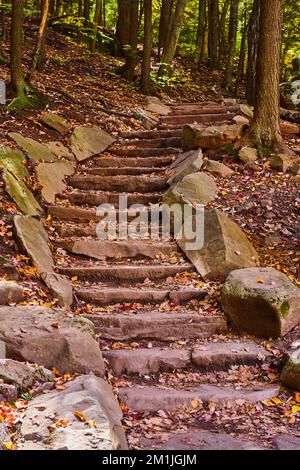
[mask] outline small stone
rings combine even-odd
[[[75,157],[71,151],[59,141],[50,141],[45,144],[50,150],[57,158],[63,158],[71,161],[75,161]]]
[[[258,153],[256,148],[247,147],[243,147],[239,152],[239,158],[242,162],[247,163],[253,163],[257,161],[258,157]]]
[[[250,120],[244,116],[238,115],[233,118],[233,122],[238,125],[241,125],[250,126]]]
[[[300,348],[295,350],[288,353],[286,363],[281,375],[281,382],[288,387],[300,392]]]
[[[164,116],[170,114],[171,110],[171,108],[163,103],[159,98],[152,96],[147,96],[146,98],[147,104],[146,111],[150,112]]]
[[[63,276],[57,273],[51,272],[44,272],[40,275],[42,279],[48,288],[58,300],[58,305],[64,307],[70,307],[73,302],[73,289],[71,284],[69,280]]]
[[[5,305],[22,302],[23,298],[23,288],[17,284],[12,282],[2,281],[0,281],[0,305]]]
[[[271,167],[276,170],[283,172],[289,172],[295,175],[299,172],[300,168],[300,157],[298,156],[293,156],[282,154],[278,155],[272,156],[270,161],[271,163]]]
[[[203,167],[203,169],[217,176],[225,177],[230,175],[234,173],[230,168],[223,164],[223,163],[212,160],[204,160]]]
[[[50,112],[50,113],[45,114],[41,117],[41,121],[48,126],[58,131],[59,133],[64,134],[70,130],[71,126],[66,119],[65,119],[61,116],[55,113]]]
[[[71,137],[70,141],[72,150],[75,156],[78,161],[82,161],[86,159],[99,154],[105,150],[111,145],[115,142],[115,138],[99,128],[92,128],[80,126],[75,128]]]
[[[1,384],[0,382],[0,396],[2,399],[0,398],[0,402],[3,401],[9,402],[10,403],[14,403],[18,398],[18,394],[17,389],[14,385],[6,384]]]

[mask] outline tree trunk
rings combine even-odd
[[[173,3],[172,0],[162,0],[162,2],[160,14],[159,33],[158,44],[158,55],[160,60],[161,55],[161,51],[164,49],[168,35],[169,28],[171,21],[172,11],[172,7]]]
[[[176,50],[180,34],[186,4],[188,0],[177,0],[176,7],[170,27],[168,37],[164,49],[163,53],[160,67],[158,73],[159,77],[165,74],[170,74],[171,70],[172,62],[175,55]]]
[[[101,2],[102,4],[101,0],[96,0],[95,10],[93,28],[93,36],[91,42],[91,52],[95,52],[97,44],[97,34],[98,30],[99,20],[101,13],[101,6],[102,8]]]
[[[130,20],[129,37],[129,41],[128,46],[125,51],[126,62],[123,68],[123,76],[128,80],[133,81],[134,79],[135,68],[137,64],[137,49],[138,39],[139,25],[138,21],[139,7],[139,0],[130,0]]]
[[[258,49],[259,31],[259,24],[260,14],[261,0],[254,0],[253,8],[251,14],[249,23],[248,40],[248,61],[247,72],[246,93],[246,97],[249,104],[254,105],[255,99],[256,72],[256,66]]]
[[[239,0],[231,0],[230,11],[230,17],[228,37],[228,52],[227,56],[225,73],[224,84],[225,89],[229,90],[232,88],[233,68],[233,64],[235,56],[236,48],[236,44],[238,24]]]
[[[199,0],[199,13],[198,20],[197,41],[197,63],[200,65],[203,59],[204,45],[205,38],[206,16],[206,0]]]
[[[218,42],[219,32],[219,0],[209,0],[208,25],[209,25],[208,44],[209,64],[211,68],[217,68],[218,62]]]
[[[280,100],[279,87],[280,63],[281,38],[282,16],[282,0],[269,0],[261,2],[260,22],[259,24],[260,30],[258,46],[256,81],[256,88],[254,117],[249,131],[250,137],[257,145],[261,149],[266,148],[274,150],[281,150],[284,146],[280,131],[280,109],[279,104]]]
[[[235,89],[235,96],[237,96],[239,87],[244,78],[245,63],[246,55],[246,44],[247,36],[248,22],[247,7],[245,4],[244,11],[244,24],[242,34],[239,62],[236,80]]]
[[[121,47],[121,52],[124,53],[124,46],[129,44],[130,21],[130,0],[118,0],[118,15],[116,29],[116,36]]]
[[[45,63],[46,57],[46,46],[47,24],[49,8],[49,0],[43,0],[42,5],[43,11],[42,9],[42,14],[40,26],[37,40],[35,50],[33,57],[29,74],[29,80],[31,80],[35,70],[42,70]]]
[[[218,28],[218,40],[219,44],[218,57],[218,65],[219,67],[223,67],[225,63],[226,59],[227,53],[226,47],[228,46],[227,39],[228,34],[226,34],[227,29],[226,24],[226,20],[229,7],[230,3],[230,0],[225,0],[223,8],[220,17]]]
[[[17,94],[18,98],[22,99],[25,94],[25,85],[22,68],[22,54],[23,32],[23,14],[24,0],[12,1],[12,16],[11,23],[10,46],[10,63],[11,85],[13,91]]]
[[[152,0],[144,0],[144,11],[145,9],[144,18],[144,42],[142,63],[141,84],[141,88],[143,93],[149,96],[151,89],[150,91],[151,85],[150,79],[151,65],[152,41],[153,32],[152,23]]]
[[[90,19],[90,0],[84,0],[83,15],[83,16],[88,22]]]

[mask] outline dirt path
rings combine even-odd
[[[130,446],[137,449],[164,448],[201,448],[240,449],[272,446],[274,436],[283,430],[290,433],[288,420],[282,421],[269,405],[271,400],[279,396],[276,356],[278,352],[266,343],[262,346],[253,339],[236,337],[231,332],[218,304],[220,283],[205,283],[172,240],[153,240],[147,235],[122,241],[112,234],[110,240],[102,241],[97,236],[97,225],[102,218],[96,210],[101,203],[118,204],[120,195],[127,195],[128,204],[144,204],[149,215],[167,187],[167,170],[180,151],[180,130],[184,124],[197,121],[202,123],[227,122],[232,118],[231,109],[225,110],[217,102],[210,108],[197,105],[173,108],[171,115],[161,119],[159,130],[121,134],[118,143],[108,153],[82,165],[78,174],[70,179],[67,192],[61,196],[59,204],[48,208],[56,229],[51,238],[56,247],[57,271],[72,278],[79,312],[93,321],[99,334],[99,344],[106,358],[108,378],[114,387],[122,408]],[[119,223],[117,232],[123,228]]]

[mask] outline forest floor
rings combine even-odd
[[[60,34],[51,32],[49,39],[48,60],[44,71],[35,75],[33,85],[49,99],[48,109],[65,117],[74,125],[85,124],[98,126],[114,134],[124,131],[140,129],[141,125],[133,116],[132,109],[145,106],[145,99],[136,86],[125,81],[115,72],[123,62],[110,56],[102,54],[91,54],[81,47],[66,40]],[[235,173],[225,178],[218,178],[218,196],[211,205],[228,212],[245,231],[257,249],[263,266],[274,267],[283,272],[299,285],[300,245],[300,208],[299,188],[289,175],[273,171],[265,159],[254,165],[240,165],[233,154],[226,154],[223,159]],[[278,433],[298,434],[299,418],[290,413],[291,404],[295,404],[295,395],[285,389],[277,401],[248,406],[240,402],[233,407],[212,404],[207,408],[196,407],[187,413],[173,415],[162,412],[154,416],[142,416],[124,408],[125,422],[131,447],[135,448],[148,447],[154,429],[159,436],[158,442],[152,441],[151,446],[158,446],[166,440],[166,435],[174,430],[183,432],[197,427],[222,430],[231,433],[243,434],[266,447],[270,445],[270,438]],[[3,182],[0,180],[0,253],[16,266],[27,293],[27,305],[38,304],[48,306],[55,305],[52,296],[41,284],[28,259],[19,253],[12,229],[11,216],[18,211],[5,192]],[[175,86],[158,89],[160,97],[167,102],[197,102],[205,100],[215,101],[222,97],[222,72],[212,72],[205,68],[200,71],[184,60],[179,60],[177,64],[178,80]],[[176,389],[202,382],[246,386],[259,380],[268,384],[277,383],[280,369],[264,364],[260,366],[244,366],[228,371],[200,374],[194,371],[161,375],[159,383]],[[8,132],[20,132],[41,142],[57,139],[56,132],[45,128],[38,119],[45,110],[43,106],[21,111],[10,111],[0,108],[0,145],[12,145],[7,136]],[[215,283],[202,283],[211,294],[212,302],[200,305],[200,309],[210,313],[219,311],[217,298],[222,284],[222,280]],[[289,335],[284,341],[269,341],[264,344],[278,359],[281,353],[294,338],[299,338],[299,330]],[[33,31],[29,26],[26,32],[25,64],[29,65],[33,44]],[[110,382],[117,388],[129,384],[130,380],[110,377]],[[300,139],[292,138],[287,141],[288,145],[296,151],[300,146]],[[9,72],[7,66],[0,66],[0,77],[8,80]],[[77,313],[84,312],[88,307],[79,302],[75,309]],[[39,198],[36,182],[32,178],[32,188]],[[131,348],[149,347],[145,344],[134,343]],[[189,342],[175,344],[176,348],[187,347]],[[112,345],[102,341],[101,346],[104,350]],[[222,335],[211,339],[215,341],[226,340]],[[194,282],[182,276],[182,284]],[[16,419],[16,410],[12,410],[12,419]],[[51,232],[51,219],[48,227]]]

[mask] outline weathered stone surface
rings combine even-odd
[[[281,382],[288,387],[297,390],[295,391],[300,391],[300,348],[298,348],[289,352],[287,356],[287,360],[281,375]],[[300,299],[299,297],[298,303],[300,303]]]
[[[164,203],[171,207],[174,204],[178,204],[182,205],[183,203],[200,204],[207,204],[215,198],[217,191],[216,183],[212,177],[202,172],[191,174],[186,176],[179,182],[165,193],[163,199]]]
[[[6,305],[14,303],[18,303],[22,301],[23,299],[23,291],[22,287],[15,283],[11,282],[0,281],[0,305]]]
[[[295,135],[299,135],[300,133],[300,131],[299,124],[297,124],[281,120],[280,123],[280,127],[281,133],[285,136]]]
[[[55,155],[43,144],[30,138],[23,137],[20,133],[8,133],[9,137],[17,143],[17,145],[21,147],[31,160],[36,161],[49,161],[47,162],[55,161],[56,159]]]
[[[13,385],[0,383],[0,402],[4,402],[3,401],[10,403],[14,403],[18,398],[18,393],[17,388]]]
[[[242,162],[247,163],[252,163],[256,162],[258,158],[258,154],[257,149],[249,147],[243,147],[239,152],[239,158]]]
[[[61,449],[76,450],[127,450],[127,444],[124,430],[121,423],[122,413],[111,387],[105,380],[92,376],[78,376],[74,381],[65,384],[65,389],[61,391],[54,390],[44,395],[34,398],[30,403],[25,413],[20,430],[21,441],[17,443],[19,450],[29,450],[36,443],[39,450],[57,450]],[[69,422],[66,427],[53,427],[54,422],[61,417]],[[88,420],[95,420],[95,426],[88,429],[87,424]],[[79,412],[83,414],[87,421],[79,419],[74,415]]]
[[[254,108],[249,106],[245,104],[241,104],[240,107],[240,112],[245,116],[248,118],[253,119],[254,113]]]
[[[71,126],[66,119],[55,113],[52,112],[45,114],[41,117],[41,121],[48,126],[58,131],[59,133],[64,134],[70,130]]]
[[[3,168],[22,180],[28,177],[28,172],[25,166],[25,158],[24,154],[20,151],[8,147],[0,146],[0,168]]]
[[[195,151],[191,151],[184,153],[178,157],[170,167],[170,171],[171,175],[167,183],[171,186],[182,180],[186,176],[190,174],[198,172],[201,168],[203,163],[203,157],[201,148]]]
[[[145,129],[149,130],[151,129],[159,123],[159,119],[149,112],[145,110],[138,108],[133,109],[133,114],[136,119],[141,122],[141,123]]]
[[[58,161],[51,163],[40,163],[36,168],[36,173],[37,179],[42,188],[41,192],[44,199],[47,203],[54,203],[56,194],[63,193],[67,187],[67,186],[64,180],[66,176],[70,176],[74,174],[75,170],[74,166],[70,162],[64,161]]]
[[[4,448],[5,444],[7,444],[11,443],[11,438],[10,438],[8,430],[5,425],[1,422],[0,423],[0,450]]]
[[[124,374],[138,374],[142,375],[147,374],[154,374],[160,371],[167,370],[172,370],[185,368],[190,362],[190,351],[181,349],[168,349],[152,348],[150,349],[122,350],[108,351],[103,354],[106,359],[108,360],[109,366],[113,371],[115,375],[120,376]]]
[[[159,98],[152,96],[147,96],[146,100],[147,104],[146,111],[161,115],[166,115],[170,114],[171,110],[171,108],[163,103]]]
[[[196,125],[186,125],[183,130],[183,149],[187,151],[190,150],[199,148],[206,149],[217,149],[224,146],[234,142],[242,136],[246,126],[242,125],[231,125],[215,126],[204,128],[202,128]]]
[[[36,216],[42,214],[42,209],[30,190],[29,190],[24,182],[18,177],[14,175],[8,171],[4,170],[3,174],[3,178],[6,186],[6,190],[21,212],[28,215],[32,216]]]
[[[274,443],[276,447],[276,450],[285,451],[299,451],[300,449],[300,437],[297,437],[293,435],[283,434],[276,436],[275,440],[274,438]]]
[[[192,408],[192,400],[197,399],[201,400],[206,403],[211,401],[218,403],[231,402],[240,399],[250,403],[258,402],[273,398],[279,394],[280,386],[268,386],[252,388],[245,388],[238,390],[232,387],[220,387],[207,384],[203,384],[191,391],[168,389],[163,389],[152,386],[145,387],[141,386],[127,387],[120,389],[119,396],[120,401],[134,411],[141,412],[148,412],[153,413],[159,410],[170,411],[185,407]]]
[[[298,156],[293,156],[281,154],[277,155],[272,156],[270,161],[271,163],[271,167],[276,170],[283,172],[289,172],[294,174],[295,176],[300,170],[300,157]]]
[[[36,382],[44,383],[53,380],[54,376],[50,371],[40,366],[33,366],[27,363],[17,361],[10,359],[0,359],[0,378],[7,384],[11,384],[21,389],[32,388]]]
[[[71,137],[70,141],[72,150],[76,157],[78,161],[82,161],[86,159],[95,155],[99,154],[108,148],[111,144],[115,142],[115,138],[99,128],[91,128],[80,126],[75,128]]]
[[[275,338],[286,334],[297,325],[300,324],[300,289],[293,284],[285,275],[271,268],[253,268],[233,271],[227,279],[222,292],[222,308],[234,326],[241,330],[246,331],[259,337],[271,337]]]
[[[101,377],[104,373],[104,364],[101,352],[98,345],[93,336],[94,334],[93,325],[86,318],[70,317],[62,310],[57,309],[53,310],[40,307],[0,307],[0,340],[6,344],[6,354],[8,358],[31,362],[42,365],[50,370],[53,366],[62,373],[86,373],[93,372]]]
[[[256,251],[241,228],[224,213],[216,209],[210,209],[205,211],[204,218],[204,246],[199,249],[189,249],[188,245],[194,241],[195,234],[189,234],[187,228],[195,231],[195,221],[193,215],[193,221],[185,221],[185,232],[182,237],[177,239],[177,243],[197,269],[200,274],[205,278],[214,279],[220,276],[227,276],[229,272],[239,268],[256,266],[258,261],[258,256]]]
[[[249,125],[250,127],[250,120],[244,116],[238,115],[233,118],[233,122],[238,125],[244,125],[248,127]]]
[[[195,431],[187,434],[177,434],[170,438],[168,442],[161,447],[160,450],[174,450],[178,451],[182,450],[187,451],[229,451],[260,450],[256,443],[238,439],[228,434],[224,433],[205,431]]]
[[[234,173],[229,167],[220,162],[212,160],[204,160],[202,169],[214,174],[214,175],[218,176],[225,177]]]
[[[51,251],[48,245],[49,242],[48,235],[41,222],[30,216],[20,216],[18,215],[14,217],[14,223],[17,236],[22,246],[32,260],[39,273],[53,271],[54,264]]]
[[[44,272],[41,274],[41,278],[44,282],[48,288],[58,300],[58,305],[64,307],[70,307],[73,302],[73,289],[71,284],[69,280],[65,277],[57,273],[53,272]]]
[[[254,364],[269,359],[274,356],[264,348],[252,341],[233,341],[235,342],[221,343],[209,343],[202,346],[195,346],[192,351],[192,362],[201,369],[214,370],[221,370],[226,369],[233,365],[246,364]]]
[[[68,160],[75,161],[75,157],[71,151],[59,141],[50,141],[45,144],[54,155],[58,158],[64,158]]]

